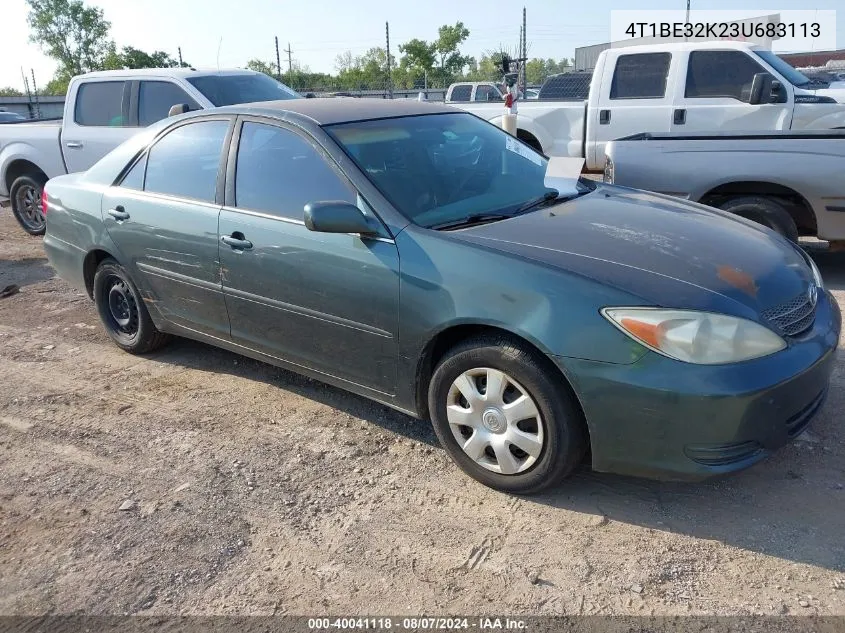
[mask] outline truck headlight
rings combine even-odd
[[[621,308],[604,308],[600,313],[624,333],[652,350],[670,358],[688,363],[710,365],[740,362],[772,354],[785,348],[787,343],[772,330],[751,321],[726,315],[696,311],[637,307]]]
[[[614,184],[614,165],[612,160],[608,155],[605,160],[604,173],[603,178],[603,182],[609,184]]]

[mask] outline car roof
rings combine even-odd
[[[157,76],[173,78],[183,78],[216,75],[224,76],[229,75],[257,75],[261,73],[247,69],[229,69],[225,70],[211,69],[204,70],[191,67],[153,68],[98,71],[86,73],[78,76],[79,79],[100,78],[131,77],[138,76]]]
[[[329,125],[338,123],[419,115],[451,113],[457,113],[462,111],[445,105],[413,100],[395,100],[368,98],[335,97],[331,98],[295,99],[234,105],[212,110],[216,112],[228,112],[268,116],[276,118],[306,118],[319,125]]]

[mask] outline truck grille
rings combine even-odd
[[[807,292],[802,294],[782,304],[763,311],[761,315],[764,319],[771,323],[783,334],[789,336],[794,336],[807,330],[813,323],[816,311],[816,304],[811,302]]]

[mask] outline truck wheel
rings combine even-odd
[[[798,237],[798,231],[795,222],[783,205],[773,198],[761,196],[745,196],[730,199],[718,207],[723,210],[766,226],[792,241],[797,243]]]
[[[40,174],[26,174],[15,179],[10,189],[11,206],[14,216],[25,231],[32,235],[43,235],[46,228],[46,220],[41,208],[41,199],[44,186],[48,178]]]

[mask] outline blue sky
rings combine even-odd
[[[347,50],[360,54],[370,47],[384,45],[384,22],[390,21],[392,52],[398,54],[397,45],[412,38],[434,39],[438,26],[462,20],[472,33],[462,51],[477,56],[488,50],[517,44],[522,6],[527,8],[529,55],[540,57],[572,57],[575,47],[609,41],[610,33],[610,11],[614,9],[659,10],[685,8],[685,0],[580,0],[527,0],[517,3],[475,0],[226,0],[86,0],[101,7],[112,24],[112,36],[119,45],[131,45],[148,51],[159,49],[175,55],[181,45],[184,59],[199,67],[216,67],[219,59],[219,67],[243,67],[250,58],[275,59],[273,36],[278,35],[282,49],[290,42],[294,60],[314,71],[334,71],[334,57]],[[21,66],[34,69],[40,85],[51,78],[56,65],[28,41],[27,6],[24,0],[2,0],[2,33],[0,37],[0,86],[11,85],[22,89]],[[845,48],[845,4],[840,0],[812,0],[807,4],[786,0],[780,3],[736,0],[692,0],[692,9],[721,10],[749,10],[749,17],[789,9],[840,9],[836,24],[837,44]]]

